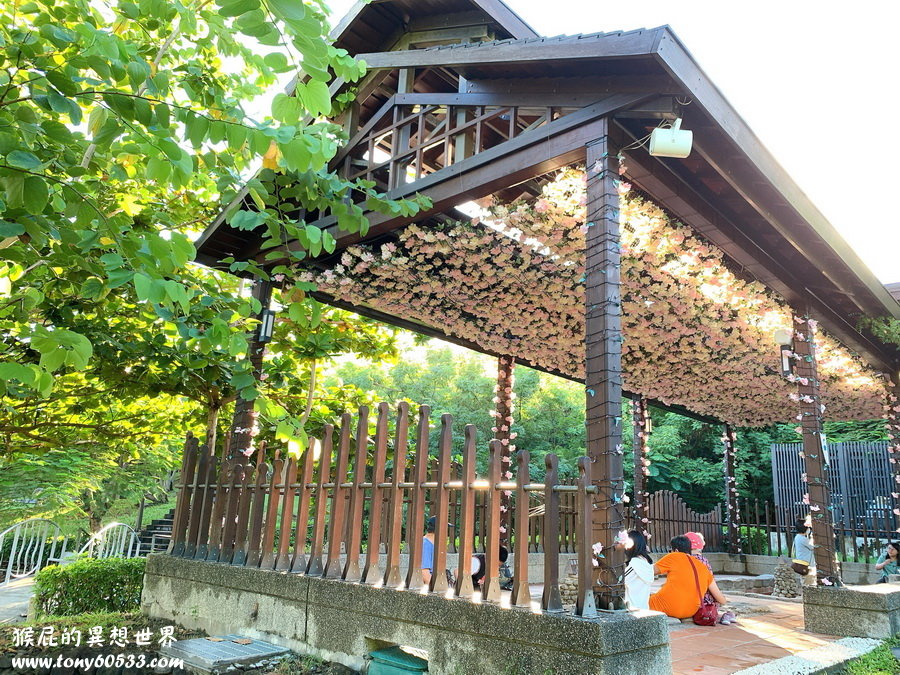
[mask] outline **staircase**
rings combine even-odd
[[[174,518],[174,509],[171,509],[163,518],[154,520],[137,533],[140,544],[140,554],[143,556],[155,552],[163,552],[168,548],[172,534],[172,529]]]

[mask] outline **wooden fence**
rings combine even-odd
[[[437,518],[433,570],[446,569],[448,524],[456,524],[454,547],[459,558],[454,596],[472,597],[471,559],[476,543],[484,549],[487,570],[481,593],[483,602],[500,602],[500,510],[503,491],[511,491],[516,504],[527,505],[531,494],[543,495],[543,515],[531,519],[529,509],[519,508],[510,520],[512,552],[514,556],[512,604],[529,607],[528,551],[540,548],[544,556],[544,590],[540,605],[547,611],[563,611],[559,587],[559,555],[561,547],[577,553],[579,574],[576,613],[583,616],[595,615],[590,546],[576,546],[576,541],[590,541],[592,494],[589,459],[581,457],[576,485],[559,484],[556,455],[547,455],[545,484],[530,483],[528,451],[517,452],[516,481],[504,481],[501,475],[501,443],[490,441],[487,480],[475,479],[476,433],[474,426],[466,425],[463,459],[458,476],[451,475],[452,416],[442,415],[437,463],[433,476],[428,476],[429,406],[421,406],[413,439],[414,459],[410,467],[405,466],[411,431],[407,404],[400,403],[396,419],[392,468],[387,470],[389,405],[379,404],[374,439],[368,437],[368,408],[361,407],[355,426],[349,413],[342,417],[339,430],[326,425],[322,439],[314,441],[300,459],[277,457],[269,464],[261,448],[253,465],[236,460],[222,462],[191,436],[185,446],[170,555],[413,590],[422,589],[421,559],[426,513]],[[439,593],[448,592],[446,575],[433,573],[427,590]],[[408,554],[405,569],[401,562],[401,550]]]

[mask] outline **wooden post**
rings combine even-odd
[[[195,467],[198,451],[198,440],[189,432],[187,436],[183,452],[182,467],[180,477],[180,484],[173,523],[172,533],[168,553],[175,556],[181,556],[184,551],[188,525],[188,519],[195,475]]]
[[[512,456],[516,448],[512,443],[513,438],[511,429],[512,425],[514,408],[513,397],[515,360],[512,356],[503,355],[498,358],[497,380],[495,402],[495,417],[494,438],[500,442],[502,447],[501,462],[501,468],[502,480],[512,479]],[[503,491],[501,495],[500,510],[500,542],[505,545],[508,541],[511,522],[510,514],[511,498],[511,491]]]
[[[563,607],[559,585],[559,576],[560,520],[559,516],[560,504],[560,493],[554,489],[558,483],[558,457],[552,453],[548,453],[545,457],[545,483],[544,500],[545,504],[544,527],[542,542],[544,550],[544,587],[542,597],[542,607],[543,611],[558,612],[563,611]]]
[[[591,483],[591,462],[589,458],[582,457],[578,461],[579,473],[577,499],[578,518],[577,533],[578,591],[576,601],[576,615],[588,618],[597,616],[597,611],[593,586],[594,575],[592,545],[591,541],[592,527],[591,512],[593,508],[593,501],[591,495],[587,492],[587,488]],[[604,556],[608,552],[604,545]]]
[[[289,553],[290,537],[294,515],[295,490],[294,485],[297,479],[298,463],[294,457],[288,457],[284,476],[281,506],[281,515],[277,556],[274,569],[280,571],[289,571],[291,564],[291,557]]]
[[[425,519],[424,515],[425,499],[425,491],[422,485],[425,481],[427,469],[429,437],[430,406],[423,405],[419,407],[416,441],[416,451],[412,475],[413,487],[408,510],[407,523],[407,548],[409,552],[409,565],[405,584],[408,589],[419,590],[424,584],[421,572],[422,553]]]
[[[473,553],[475,505],[474,498],[475,494],[471,486],[476,476],[476,437],[477,433],[475,425],[466,425],[465,430],[465,443],[463,453],[463,464],[461,480],[462,484],[461,497],[461,515],[459,531],[458,566],[455,593],[456,597],[471,598],[474,592],[472,581],[471,562]]]
[[[387,538],[387,546],[385,566],[384,586],[398,588],[402,583],[399,563],[402,538],[404,491],[399,485],[405,481],[406,458],[408,439],[409,415],[409,407],[407,402],[401,401],[398,405],[398,411],[395,432],[393,471],[391,486]]]
[[[346,519],[345,488],[341,485],[346,481],[349,458],[350,435],[352,422],[352,416],[348,413],[342,414],[334,481],[335,485],[332,491],[327,554],[324,577],[334,579],[342,577],[342,566],[340,558]]]
[[[246,566],[251,567],[258,567],[261,559],[261,549],[263,521],[267,494],[266,487],[269,476],[269,464],[260,461],[257,465],[257,473],[250,519],[250,526],[247,561]]]
[[[889,389],[885,402],[885,418],[887,427],[888,445],[888,453],[893,482],[892,501],[892,508],[894,516],[894,526],[900,534],[900,372],[893,372],[888,383]]]
[[[531,606],[531,601],[528,578],[529,510],[529,496],[524,487],[529,483],[529,454],[526,450],[522,450],[517,453],[517,472],[516,505],[515,523],[513,585],[511,603],[515,606]]]
[[[649,471],[648,445],[650,430],[650,419],[648,405],[645,398],[640,396],[632,400],[633,438],[633,508],[635,527],[641,529],[645,534],[649,534],[649,512],[646,501],[649,494],[646,487],[646,481]]]
[[[202,507],[196,551],[194,558],[200,560],[205,560],[208,554],[208,547],[211,513],[214,506],[214,500],[216,493],[216,485],[218,473],[217,469],[219,461],[216,456],[212,455],[208,458],[207,468],[207,472],[204,482],[204,497],[202,503]]]
[[[587,444],[593,483],[599,490],[594,496],[592,513],[586,514],[594,527],[578,532],[590,537],[579,542],[579,548],[589,551],[593,542],[602,542],[605,557],[601,562],[597,582],[600,605],[604,608],[624,609],[624,555],[613,547],[616,535],[624,526],[621,412],[621,329],[619,201],[615,153],[607,136],[609,119],[599,120],[600,137],[586,146],[587,200],[586,269],[586,343],[585,366]]]
[[[449,479],[450,457],[452,450],[452,416],[444,413],[441,417],[441,432],[439,444],[437,479],[437,497],[435,501],[435,513],[431,514],[435,519],[435,524],[433,558],[433,564],[429,591],[436,593],[445,593],[448,588],[446,573],[446,564],[448,529],[448,490],[445,486]]]
[[[237,566],[243,566],[247,560],[247,537],[249,528],[250,506],[250,500],[255,484],[255,467],[249,465],[245,468],[237,512],[233,554],[230,561],[225,561]]]
[[[816,569],[819,583],[826,585],[842,585],[840,567],[835,556],[833,518],[826,450],[823,443],[822,428],[824,407],[821,403],[817,373],[815,341],[816,322],[808,317],[794,316],[795,326],[793,348],[796,366],[792,378],[796,381],[799,400],[799,424],[803,440],[803,454],[807,492],[812,525]]]
[[[319,464],[318,479],[316,485],[316,502],[312,534],[310,555],[306,572],[309,576],[322,576],[324,571],[323,556],[323,545],[325,533],[325,520],[327,504],[327,494],[325,484],[330,480],[333,445],[333,425],[325,425]]]
[[[252,440],[257,434],[257,424],[258,414],[255,409],[255,402],[238,396],[236,400],[229,445],[230,457],[234,458],[241,463],[246,463],[249,452],[252,446]],[[252,297],[261,304],[261,309],[256,318],[261,322],[248,337],[249,352],[248,357],[252,370],[253,377],[257,383],[261,380],[266,341],[260,339],[260,329],[265,312],[269,309],[272,291],[272,282],[258,278],[253,286]]]
[[[196,468],[196,476],[193,482],[193,488],[191,498],[190,513],[188,523],[188,531],[183,556],[192,559],[196,553],[199,534],[202,506],[205,490],[204,486],[208,468],[209,456],[205,445],[198,448],[198,460]]]
[[[346,581],[359,581],[361,577],[359,562],[364,506],[364,489],[361,485],[365,480],[365,473],[368,443],[368,418],[369,408],[365,406],[360,406],[358,419],[356,445],[353,473],[351,479],[353,485],[350,489],[349,522],[349,536],[346,549],[346,559],[342,577]]]
[[[731,554],[740,554],[741,550],[739,542],[738,529],[740,525],[737,504],[737,494],[734,457],[735,449],[736,434],[728,423],[725,423],[722,437],[723,445],[723,463],[725,502],[725,513],[727,536],[727,551]]]
[[[309,520],[309,510],[311,498],[311,485],[314,478],[313,463],[317,440],[311,440],[309,445],[303,455],[302,473],[299,478],[297,517],[294,534],[294,551],[291,561],[290,570],[295,573],[305,573],[308,562],[305,554]]]
[[[276,530],[279,499],[280,492],[277,486],[285,482],[285,463],[276,452],[274,460],[269,489],[267,509],[263,529],[263,534],[261,547],[262,553],[260,565],[261,569],[273,569],[276,559],[274,545],[274,541]]]
[[[482,586],[482,601],[499,603],[500,599],[499,558],[500,546],[499,532],[500,512],[500,491],[497,486],[501,482],[500,459],[503,451],[500,442],[493,439],[490,443],[490,453],[488,469],[487,512],[487,531],[485,557],[486,572]]]
[[[384,481],[388,434],[388,423],[390,412],[390,407],[388,403],[383,402],[378,404],[378,414],[376,426],[374,465],[372,475],[371,501],[368,514],[369,518],[369,527],[366,560],[362,575],[362,582],[371,584],[383,582],[384,571],[381,564],[381,551],[383,503],[383,490],[380,486]]]

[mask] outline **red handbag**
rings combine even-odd
[[[699,578],[692,557],[688,554],[684,554],[687,555],[694,574],[696,587],[700,601],[700,606],[693,616],[693,621],[696,625],[707,626],[713,626],[717,624],[718,618],[718,607],[716,603],[704,602],[705,596],[701,590],[699,584]]]

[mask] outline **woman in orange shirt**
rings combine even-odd
[[[654,566],[655,573],[667,577],[664,585],[658,592],[650,596],[650,609],[662,612],[672,617],[681,619],[693,616],[700,606],[701,599],[708,589],[717,603],[724,604],[728,602],[719,589],[711,572],[690,555],[691,549],[690,541],[684,536],[676,536],[671,542],[672,552],[661,558]],[[695,582],[694,569],[697,574]],[[699,581],[699,593],[697,587]]]

